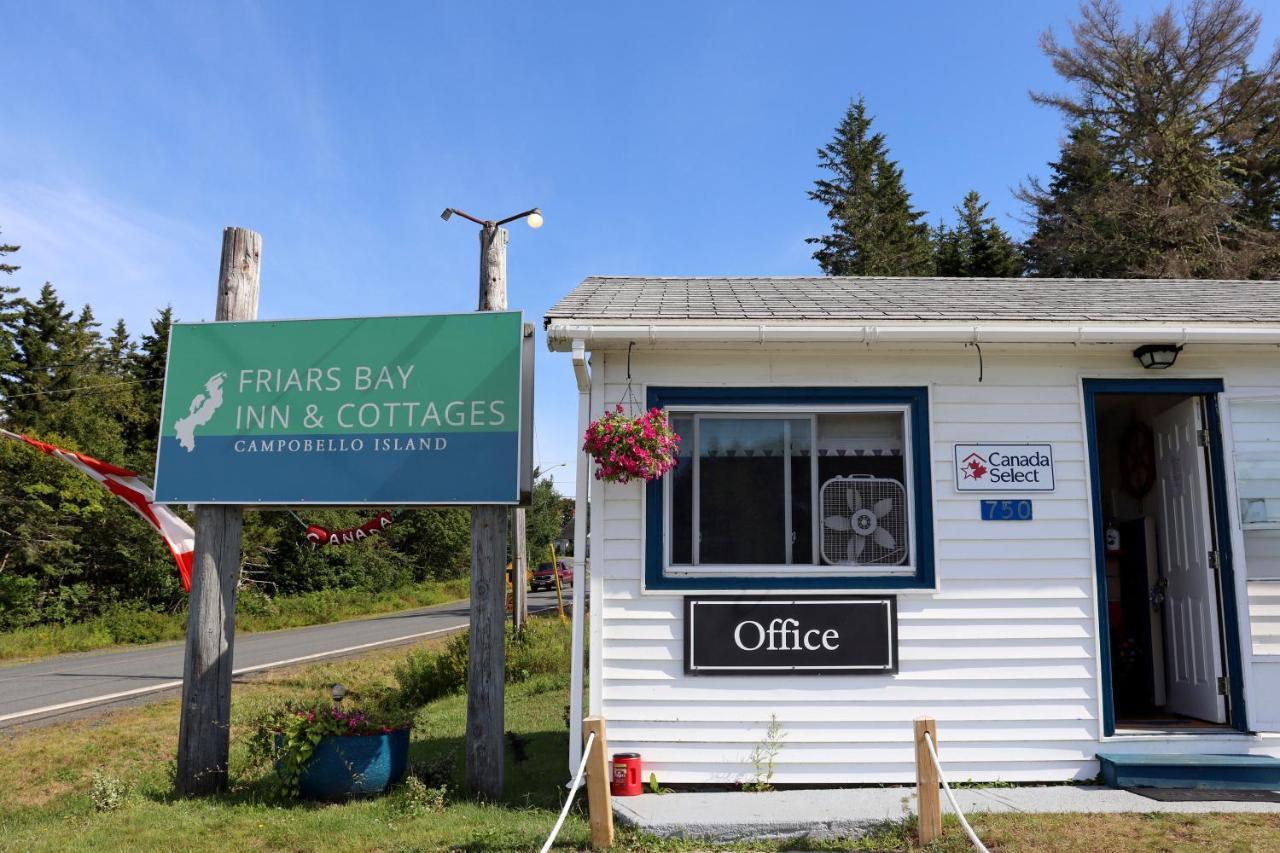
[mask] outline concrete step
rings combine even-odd
[[[1280,790],[1280,759],[1265,756],[1234,754],[1097,753],[1103,780],[1107,785],[1117,788],[1142,787],[1185,788],[1228,790]]]

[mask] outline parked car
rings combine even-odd
[[[553,565],[549,560],[539,564],[533,573],[530,585],[530,590],[537,591],[543,589],[554,589],[556,584],[554,571],[558,571],[561,587],[571,587],[573,582],[573,570],[564,560],[559,560]]]

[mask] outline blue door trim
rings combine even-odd
[[[1201,396],[1205,399],[1210,440],[1209,450],[1211,495],[1217,546],[1221,554],[1220,589],[1221,615],[1230,688],[1230,720],[1233,728],[1247,732],[1243,686],[1243,664],[1239,641],[1239,620],[1235,597],[1234,565],[1232,557],[1229,510],[1226,495],[1226,476],[1218,396],[1224,389],[1222,379],[1083,379],[1091,499],[1093,508],[1095,565],[1098,592],[1099,646],[1103,706],[1103,734],[1109,736],[1115,733],[1115,713],[1110,651],[1109,618],[1104,606],[1107,601],[1104,531],[1096,418],[1096,397],[1100,394],[1161,394]]]
[[[855,577],[817,576],[786,578],[784,566],[776,576],[680,577],[663,574],[664,531],[663,480],[650,481],[646,486],[646,506],[644,572],[646,589],[702,591],[789,589],[800,590],[863,590],[932,589],[935,580],[931,451],[928,408],[928,389],[924,387],[649,387],[646,396],[647,408],[681,405],[697,406],[770,405],[908,404],[911,435],[912,486],[915,498],[916,574]]]

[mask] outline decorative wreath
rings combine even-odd
[[[1124,488],[1133,498],[1142,499],[1152,488],[1156,478],[1155,467],[1154,436],[1150,427],[1144,423],[1135,420],[1128,425],[1121,437],[1121,470]]]

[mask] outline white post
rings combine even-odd
[[[572,615],[570,712],[569,763],[568,770],[571,780],[581,760],[582,748],[582,712],[584,651],[583,647],[587,553],[587,532],[591,457],[579,449],[576,469],[573,561],[574,573]],[[583,340],[574,340],[572,347],[573,363],[579,395],[577,444],[580,448],[589,422],[591,387]]]

